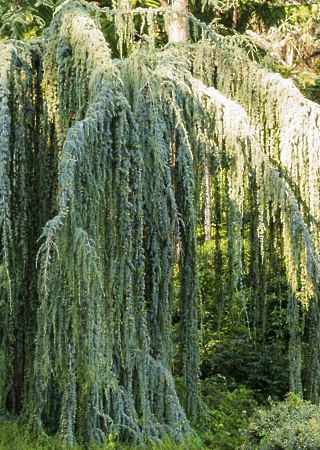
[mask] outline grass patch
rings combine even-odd
[[[112,436],[102,445],[96,444],[89,446],[84,446],[77,444],[73,446],[63,444],[58,438],[47,436],[36,436],[26,430],[19,420],[0,420],[0,450],[133,450],[133,446],[117,442]],[[202,446],[200,439],[196,438],[191,439],[179,444],[174,442],[170,438],[166,438],[163,442],[159,443],[152,442],[140,446],[139,449],[144,450],[201,450],[206,448]]]

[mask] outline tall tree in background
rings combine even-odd
[[[204,223],[203,210],[207,211],[210,185],[214,187],[213,203],[214,221],[216,250],[227,244],[219,301],[228,303],[232,314],[235,305],[247,292],[249,328],[262,330],[255,339],[266,340],[267,291],[273,287],[269,277],[283,261],[285,275],[290,389],[316,399],[319,392],[319,284],[320,156],[318,152],[320,107],[304,98],[292,83],[253,64],[235,45],[231,45],[188,12],[169,8],[132,10],[125,3],[109,9],[72,1],[63,3],[42,39],[27,43],[8,41],[1,43],[0,96],[0,190],[1,194],[0,335],[0,411],[21,414],[35,430],[58,434],[65,442],[105,440],[109,433],[137,443],[147,438],[159,439],[167,434],[179,439],[191,432],[190,424],[199,415],[199,364],[197,312],[197,229]],[[119,53],[128,57],[115,60],[99,27],[100,15],[114,22],[119,42]],[[170,42],[166,47],[156,48],[154,38],[159,31],[159,15]],[[171,38],[170,26],[179,19],[184,36]],[[178,398],[173,377],[174,370],[182,377],[182,395]],[[179,333],[173,333],[173,311],[179,327]],[[135,35],[149,35],[134,45]],[[189,42],[184,42],[188,30]]]

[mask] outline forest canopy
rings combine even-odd
[[[201,17],[210,3],[203,5],[198,15],[169,5],[130,5],[120,1],[112,7],[71,0],[59,5],[51,21],[53,2],[29,2],[30,11],[16,9],[4,13],[1,31],[6,40],[0,42],[0,237],[1,243],[0,266],[0,413],[19,415],[33,431],[59,436],[65,443],[105,441],[111,434],[131,443],[162,439],[167,435],[178,440],[193,433],[192,428],[203,412],[199,380],[219,374],[280,400],[289,391],[317,403],[319,399],[320,165],[320,106],[306,98],[292,81],[275,72],[279,64],[291,68],[284,45],[274,54],[275,45],[263,35],[263,16],[245,36],[234,31],[245,23],[240,5],[218,5],[220,24],[231,19],[233,31],[222,33],[216,23],[206,24]],[[312,69],[316,72],[317,21],[320,17],[319,5],[299,5],[312,12]],[[185,29],[186,39],[174,39],[171,27]],[[298,48],[285,47],[298,57]],[[289,5],[279,5],[279,15]]]

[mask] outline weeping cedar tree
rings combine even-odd
[[[156,50],[153,39],[157,18],[162,13],[165,25],[170,23],[170,9],[129,11],[101,9],[83,3],[66,2],[58,12],[40,43],[3,42],[1,46],[0,93],[1,152],[0,177],[1,190],[0,353],[0,412],[20,413],[33,430],[59,435],[66,443],[102,441],[110,434],[117,434],[121,440],[137,443],[169,435],[178,440],[192,432],[190,425],[199,415],[199,356],[197,338],[197,276],[196,237],[209,179],[216,185],[209,157],[223,170],[223,189],[227,215],[228,261],[227,279],[230,305],[242,288],[245,275],[243,266],[245,214],[251,213],[250,255],[253,292],[249,314],[251,326],[258,326],[264,316],[266,283],[264,273],[265,250],[281,241],[287,281],[288,351],[291,390],[316,401],[319,391],[319,244],[320,196],[319,107],[303,98],[291,82],[261,69],[185,11],[181,20],[187,20],[194,42],[173,43]],[[115,19],[120,49],[132,39],[137,13],[143,31],[148,30],[149,40],[133,46],[126,59],[113,60],[106,41],[97,24],[99,13]],[[174,271],[179,270],[179,305],[173,305]],[[183,379],[182,395],[178,399],[172,372],[176,369]],[[172,331],[173,309],[178,310],[180,330],[175,342]]]

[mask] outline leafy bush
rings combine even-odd
[[[313,450],[320,449],[320,407],[303,400],[298,396],[290,393],[284,402],[271,403],[270,407],[257,410],[250,420],[246,433],[248,441],[243,445],[242,449],[269,450]]]
[[[248,419],[251,415],[256,405],[252,391],[243,386],[229,384],[224,377],[219,377],[209,378],[202,381],[203,398],[207,406],[208,410],[207,416],[203,417],[197,428],[197,430],[206,448],[220,450],[235,450],[243,443],[245,438],[241,430],[246,426]]]

